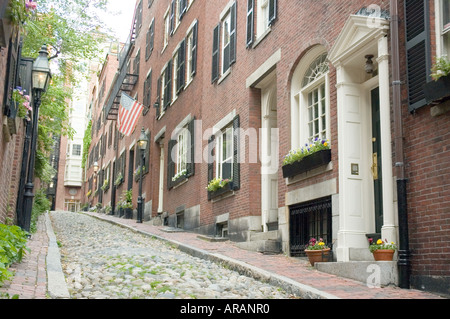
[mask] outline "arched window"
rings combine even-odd
[[[329,139],[329,79],[328,81],[329,66],[327,58],[327,53],[324,48],[320,46],[316,46],[308,51],[302,59],[294,72],[291,87],[292,96],[291,103],[292,150],[303,146],[307,143],[313,142],[316,138],[321,139]]]

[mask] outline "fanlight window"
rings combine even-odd
[[[302,87],[305,87],[316,80],[329,71],[329,66],[327,60],[327,53],[324,53],[315,60],[310,66],[304,77],[302,85]]]

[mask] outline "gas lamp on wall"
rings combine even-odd
[[[366,60],[365,67],[365,72],[368,74],[373,74],[374,72],[374,64],[372,60],[374,56],[372,55],[367,55],[365,56]]]

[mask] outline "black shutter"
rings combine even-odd
[[[188,153],[187,154],[187,174],[185,174],[189,177],[194,175],[195,173],[195,118],[188,124],[188,128],[190,139],[190,145],[186,146],[190,148]]]
[[[157,97],[154,106],[156,109],[156,118],[160,118],[159,117],[161,113],[161,84],[161,77],[159,77],[157,81]]]
[[[151,84],[152,72],[150,71],[144,84],[144,105],[148,107],[150,106],[151,100]]]
[[[150,57],[153,50],[154,44],[154,27],[155,23],[154,19],[153,19],[151,24],[147,33],[146,42],[146,61]]]
[[[248,0],[247,13],[247,27],[246,42],[246,46],[248,47],[253,43],[254,37],[254,0]]]
[[[180,45],[178,52],[177,71],[177,85],[176,83],[177,90],[177,94],[184,88],[185,80],[185,51],[186,46],[185,44],[185,40],[183,40]]]
[[[216,136],[212,135],[209,140],[208,143],[208,179],[207,183],[209,184],[210,181],[214,179],[214,155],[215,141],[215,137]],[[211,200],[210,193],[209,191],[208,194],[208,200]]]
[[[173,183],[172,178],[174,177],[175,171],[175,163],[173,160],[172,155],[172,151],[177,142],[176,140],[169,140],[168,145],[168,158],[167,177],[167,186],[169,190],[173,187]]]
[[[405,0],[406,32],[407,67],[408,87],[409,111],[411,112],[426,105],[426,101],[422,87],[426,83],[431,80],[431,53],[429,15],[429,2],[426,0]]]
[[[231,19],[230,24],[230,40],[229,61],[229,65],[233,64],[236,60],[236,25],[237,11],[236,6],[237,8],[237,3],[235,2],[232,6],[230,10]]]
[[[14,38],[13,36],[9,43],[8,64],[7,62],[8,70],[8,74],[5,82],[4,107],[3,114],[9,117],[14,118],[17,112],[17,109],[13,102],[12,98],[13,94],[13,91],[16,86],[17,75],[18,59],[18,50],[17,41],[12,39]],[[32,92],[27,92],[28,95]]]
[[[196,22],[193,28],[193,34],[192,53],[191,51],[192,56],[191,74],[193,77],[196,73],[197,61],[197,55],[198,35],[198,22]]]
[[[269,0],[269,18],[268,25],[273,25],[277,17],[277,0]]]
[[[219,75],[219,59],[220,39],[220,22],[215,28],[213,32],[213,40],[212,61],[212,83],[213,83],[218,79]]]
[[[167,65],[165,72],[165,83],[164,104],[163,109],[166,110],[170,105],[171,101],[171,97],[172,89],[171,91],[172,84],[171,86],[172,74],[172,60],[170,60]]]
[[[239,153],[240,145],[240,122],[239,115],[238,115],[234,118],[233,123],[233,147],[234,145],[233,154],[233,189],[236,190],[240,189],[240,151]]]
[[[177,0],[172,0],[171,6],[170,19],[170,25],[169,34],[172,35],[174,31],[175,25],[175,10],[176,6],[175,1]]]

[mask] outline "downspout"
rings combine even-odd
[[[399,27],[398,4],[398,0],[390,0],[391,26],[391,61],[392,73],[393,105],[394,134],[395,160],[395,165],[397,180],[397,196],[399,231],[399,239],[398,264],[399,287],[405,289],[410,289],[410,261],[409,238],[408,228],[406,180],[405,173],[403,135],[402,119],[401,96],[400,62],[399,51]]]

